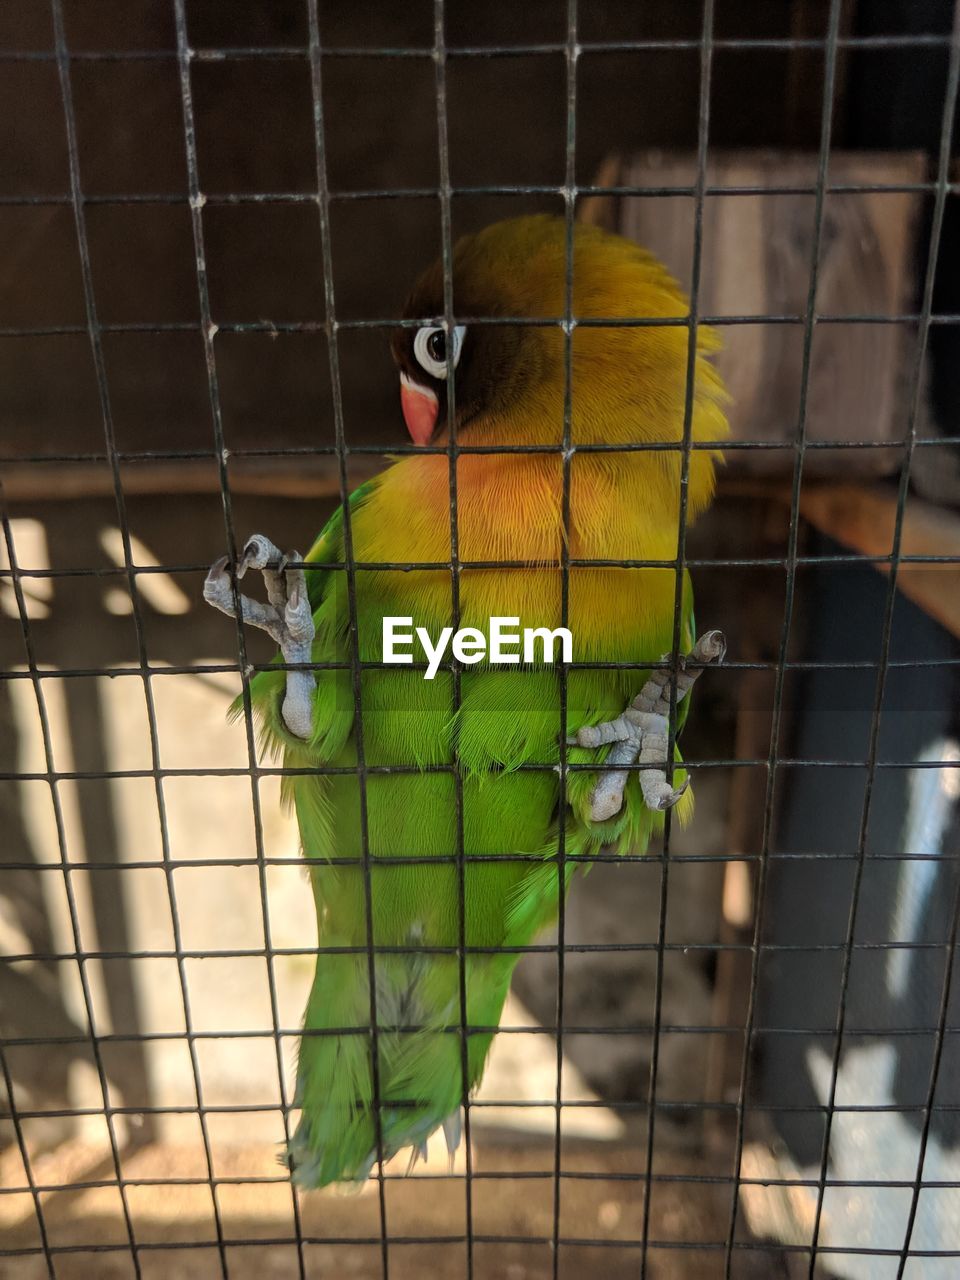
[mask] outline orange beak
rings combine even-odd
[[[436,425],[439,411],[439,403],[436,394],[430,389],[417,384],[405,374],[401,372],[400,379],[401,408],[408,431],[414,443],[419,446],[425,446],[432,436]]]

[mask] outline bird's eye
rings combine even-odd
[[[414,356],[425,372],[438,379],[445,379],[447,375],[447,356],[446,335],[443,328],[434,326],[418,329],[414,339]],[[466,330],[465,326],[458,325],[451,331],[452,345],[452,361],[455,368],[458,363]]]
[[[442,330],[437,329],[431,333],[427,340],[426,346],[428,353],[433,360],[438,363],[446,364],[446,344],[445,335]]]

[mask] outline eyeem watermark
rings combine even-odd
[[[424,679],[433,680],[449,644],[453,656],[464,664],[475,664],[485,660],[495,664],[543,663],[552,664],[555,660],[554,652],[558,640],[560,645],[560,662],[572,662],[572,633],[566,628],[520,628],[520,619],[516,617],[491,617],[489,621],[489,636],[477,628],[465,627],[456,631],[450,626],[442,628],[435,643],[425,627],[413,627],[413,617],[387,616],[382,620],[382,650],[384,663],[410,665],[414,662],[413,650],[414,640],[418,641],[428,663]]]

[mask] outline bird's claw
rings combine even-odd
[[[667,754],[669,743],[670,687],[672,672],[667,668],[652,673],[635,699],[617,719],[581,728],[567,739],[568,744],[591,749],[610,744],[611,749],[590,798],[590,819],[597,823],[613,817],[622,809],[623,795],[630,769],[637,769],[644,801],[651,810],[664,811],[677,803],[689,786],[689,779],[674,788],[667,775]],[[722,662],[726,652],[726,643],[722,632],[714,630],[702,635],[688,655],[681,656],[677,665],[676,686],[676,705],[686,696],[704,665]]]
[[[203,595],[207,603],[225,613],[233,614],[233,590],[229,575],[227,571],[229,563],[228,557],[222,556],[215,561],[208,572],[203,585]]]
[[[310,664],[315,631],[303,567],[295,567],[301,560],[299,552],[282,553],[267,537],[257,534],[247,540],[237,564],[236,578],[239,582],[249,569],[260,570],[264,579],[268,604],[241,594],[231,576],[228,557],[220,557],[211,567],[204,582],[203,595],[209,604],[231,617],[237,617],[238,604],[242,621],[268,633],[279,646],[284,662],[291,666]],[[287,670],[286,693],[283,705],[283,718],[289,730],[298,737],[308,738],[311,734],[315,678],[310,670]]]
[[[724,633],[718,629],[714,629],[705,633],[700,637],[691,653],[681,656],[681,669],[685,668],[687,663],[695,657],[702,663],[718,664],[722,663],[726,655],[727,645]]]
[[[237,577],[241,580],[249,568],[271,571],[275,574],[282,573],[291,557],[283,554],[269,539],[262,535],[254,534],[245,543],[237,569]]]
[[[648,802],[648,807],[660,811],[664,811],[674,806],[688,789],[690,781],[687,777],[678,788],[668,787],[663,791],[655,794]]]

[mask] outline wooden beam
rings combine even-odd
[[[901,563],[896,577],[899,590],[952,633],[960,638],[960,513],[922,499],[910,493],[905,507],[900,549],[901,556],[955,556],[954,562]],[[846,483],[812,485],[801,490],[800,515],[817,529],[849,549],[870,557],[889,557],[892,553],[897,507],[897,492],[894,486]],[[770,499],[789,505],[792,493],[787,485],[735,479],[721,482],[719,492],[728,496]],[[890,573],[890,563],[870,561],[879,572]]]
[[[333,456],[290,455],[280,458],[231,458],[228,463],[230,492],[271,497],[339,497],[339,464]],[[113,475],[108,463],[84,462],[5,464],[2,487],[9,502],[20,502],[112,497],[114,492]],[[134,495],[182,495],[219,493],[219,471],[214,460],[192,459],[182,461],[160,460],[121,464],[123,492]],[[349,460],[349,480],[351,489],[384,468],[387,459],[356,454]]]
[[[956,636],[960,638],[960,515],[910,494],[904,513],[900,550],[902,556],[951,556],[959,558],[952,563],[900,564],[896,582],[900,590]],[[897,493],[893,487],[846,485],[815,486],[801,495],[800,510],[803,517],[822,532],[844,545],[870,556],[889,556],[892,551],[897,508]],[[890,573],[890,564],[874,563],[882,573]]]

